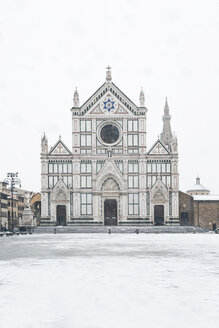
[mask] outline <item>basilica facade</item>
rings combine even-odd
[[[170,120],[169,107],[166,99],[163,117],[163,130],[159,137],[151,148],[147,149],[147,109],[145,105],[145,99],[143,90],[140,91],[139,106],[133,103],[112,81],[111,67],[108,67],[106,73],[106,81],[81,107],[79,103],[79,93],[75,90],[71,112],[72,116],[72,148],[68,148],[60,137],[54,146],[49,149],[46,134],[41,138],[41,224],[48,225],[94,224],[101,225],[160,225],[179,224],[179,198],[178,153],[177,138],[172,134]]]

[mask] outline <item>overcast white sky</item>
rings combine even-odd
[[[71,149],[71,112],[73,89],[78,86],[81,104],[105,81],[105,68],[109,63],[112,67],[113,82],[137,104],[141,85],[144,89],[148,114],[147,130],[148,134],[148,150],[156,140],[162,128],[162,116],[165,99],[167,95],[172,117],[172,129],[178,135],[180,166],[180,189],[184,191],[192,186],[198,173],[201,178],[201,182],[214,193],[219,193],[218,169],[219,165],[219,140],[218,136],[219,112],[219,0],[186,0],[182,1],[170,0],[113,0],[109,1],[97,0],[87,1],[59,0],[0,0],[0,144],[1,150],[0,177],[2,181],[10,171],[19,172],[23,188],[40,192],[40,148],[41,136],[45,130],[49,140],[49,146],[53,146],[60,133],[67,146]]]

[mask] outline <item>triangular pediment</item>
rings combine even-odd
[[[111,173],[114,175],[118,175],[121,176],[121,173],[119,169],[115,163],[114,161],[108,161],[106,162],[105,162],[99,173],[99,176],[105,175]]]
[[[71,155],[71,153],[69,149],[67,147],[62,141],[60,138],[57,142],[52,148],[49,153],[49,155]]]
[[[89,115],[87,114],[96,115],[138,115],[139,108],[113,83],[106,82],[80,107],[80,111],[82,115]]]
[[[152,146],[153,147],[149,150],[148,155],[170,155],[170,152],[168,150],[160,140],[159,140]]]
[[[152,187],[152,191],[155,191],[157,189],[161,189],[166,191],[167,189],[163,182],[164,181],[162,181],[160,176],[159,175],[156,181]]]
[[[67,186],[66,186],[61,177],[61,175],[58,180],[53,189],[53,191],[61,189],[66,190],[68,190]]]

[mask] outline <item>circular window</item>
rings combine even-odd
[[[119,139],[119,135],[120,135],[118,127],[112,124],[108,124],[103,126],[100,132],[100,136],[103,141],[104,142],[109,144],[113,144],[114,143]]]

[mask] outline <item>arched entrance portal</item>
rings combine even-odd
[[[103,208],[103,212],[104,218],[103,216],[104,225],[117,225],[118,221],[118,210],[117,205],[119,201],[119,186],[117,182],[114,178],[110,177],[108,177],[104,182],[101,189],[102,193]]]
[[[163,226],[164,224],[164,206],[162,205],[155,205],[154,208],[154,225],[157,226]]]
[[[117,201],[114,199],[106,199],[104,202],[104,225],[117,225]]]
[[[66,206],[64,205],[57,205],[57,221],[56,219],[57,225],[61,225],[62,226],[66,225]]]

